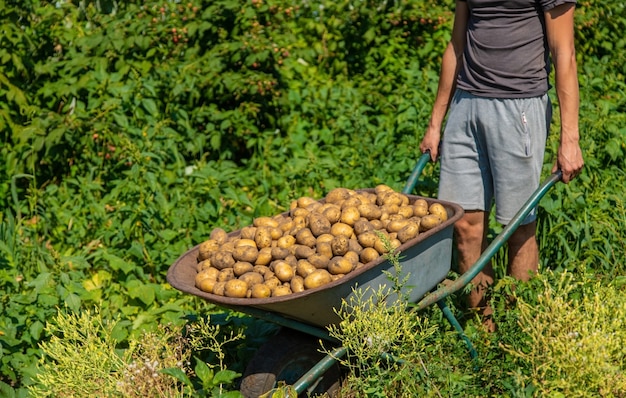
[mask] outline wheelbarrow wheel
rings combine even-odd
[[[279,332],[264,344],[259,349],[249,363],[243,375],[240,387],[240,391],[245,398],[256,398],[276,387],[279,381],[283,381],[288,385],[292,385],[317,364],[326,354],[320,352],[321,346],[317,338],[286,328],[281,328]],[[308,390],[299,395],[303,397],[326,393],[332,398],[339,389],[341,377],[340,365],[335,365],[311,384]]]

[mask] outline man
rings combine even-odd
[[[551,106],[548,96],[550,67],[554,66],[556,91],[561,119],[560,143],[553,171],[561,170],[563,182],[568,183],[580,173],[584,163],[579,144],[578,117],[579,94],[574,42],[574,12],[576,0],[457,0],[451,40],[444,52],[437,93],[428,127],[420,146],[422,152],[429,151],[433,161],[441,157],[439,198],[460,204],[465,210],[465,216],[455,224],[455,235],[459,256],[459,272],[465,272],[475,263],[487,245],[486,236],[491,208],[495,202],[496,220],[506,225],[538,187],[551,115]],[[508,274],[525,282],[538,270],[538,245],[536,239],[536,212],[532,211],[508,240]],[[493,330],[484,290],[493,283],[493,269],[488,265],[473,280],[474,288],[468,298],[468,306],[481,310],[488,328]],[[440,131],[448,114],[443,137]]]

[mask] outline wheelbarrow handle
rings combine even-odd
[[[438,302],[444,298],[457,291],[462,289],[473,280],[473,279],[485,266],[509,238],[527,216],[549,190],[554,185],[562,179],[562,172],[559,170],[546,179],[531,196],[509,223],[503,229],[499,234],[484,251],[474,265],[467,271],[450,284],[436,290],[416,304],[416,309],[420,310],[427,307],[432,304]]]
[[[406,184],[402,192],[402,193],[407,194],[411,194],[414,189],[418,179],[426,165],[430,159],[430,150],[421,155],[416,164],[411,174],[408,179]]]

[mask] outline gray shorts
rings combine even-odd
[[[478,97],[461,90],[457,90],[452,101],[441,144],[441,169],[438,198],[460,204],[465,210],[490,211],[495,199],[496,219],[499,223],[508,224],[515,215],[539,186],[547,137],[551,119],[551,104],[547,94],[540,97],[517,99],[498,99]],[[535,208],[521,224],[528,224],[537,218]]]

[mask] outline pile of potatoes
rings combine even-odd
[[[252,225],[242,228],[239,234],[230,237],[222,228],[214,228],[208,240],[200,244],[195,285],[204,292],[234,298],[264,298],[281,296],[316,288],[342,277],[416,237],[421,232],[434,228],[447,219],[448,215],[443,205],[435,202],[430,205],[423,199],[418,199],[411,203],[408,196],[398,192],[385,185],[379,185],[372,191],[357,191],[344,188],[337,188],[330,191],[322,202],[309,197],[302,197],[292,202],[288,214],[255,218]]]

